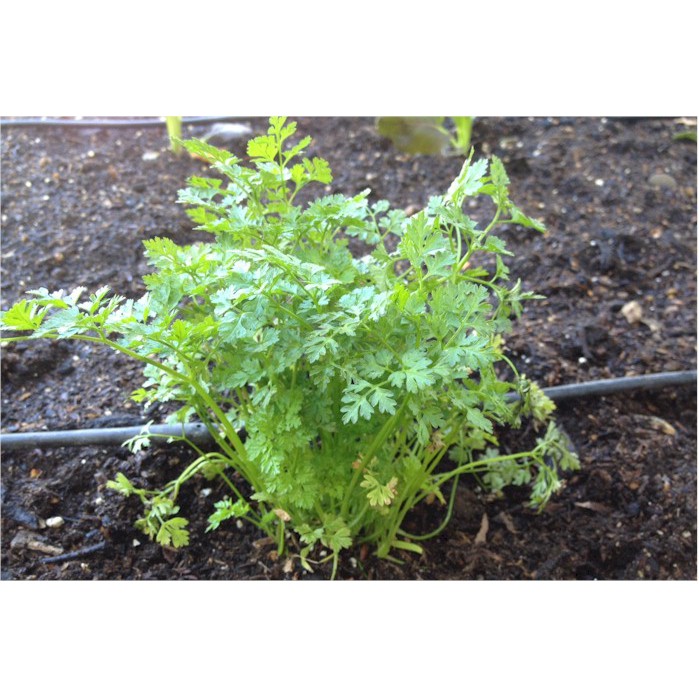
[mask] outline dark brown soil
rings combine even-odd
[[[547,299],[530,303],[507,344],[518,367],[543,385],[696,368],[696,144],[672,138],[687,127],[674,119],[483,118],[474,124],[475,155],[494,153],[504,158],[514,200],[525,212],[545,220],[547,235],[514,229],[504,234],[513,253],[512,274]],[[513,488],[500,499],[485,495],[471,481],[461,484],[455,515],[447,530],[427,544],[424,556],[405,554],[402,566],[377,559],[362,549],[343,559],[339,579],[697,579],[696,386],[583,400],[559,405],[559,419],[577,447],[582,466],[540,516],[527,509],[523,492]],[[188,176],[206,170],[202,163],[169,152],[163,129],[90,129],[19,127],[2,129],[2,308],[12,304],[26,289],[110,286],[121,295],[141,295],[144,266],[141,240],[167,235],[181,243],[198,239],[176,197]],[[205,535],[206,519],[221,492],[202,481],[182,494],[182,509],[191,520],[192,544],[181,551],[162,549],[133,529],[137,506],[104,487],[117,471],[154,483],[167,480],[190,456],[184,448],[158,447],[141,456],[122,449],[66,448],[4,453],[2,463],[2,578],[9,579],[293,579],[329,577],[327,567],[307,576],[292,554],[278,559],[272,545],[256,530],[225,527]],[[140,384],[140,367],[99,347],[46,342],[6,347],[2,355],[2,429],[6,432],[133,424],[163,417],[162,413],[143,414],[127,396]],[[402,155],[378,135],[372,118],[301,118],[298,129],[315,137],[309,153],[328,159],[336,176],[330,190],[353,194],[367,187],[396,206],[415,211],[446,187],[461,168],[459,158]],[[413,513],[411,528],[425,528],[437,521],[442,511],[426,508]],[[631,301],[639,302],[643,320],[629,323],[621,309]],[[50,553],[83,551],[85,555],[59,563],[41,562]],[[44,527],[44,521],[57,515],[65,519],[62,528]],[[265,128],[265,119],[240,119],[258,132]],[[244,139],[231,148],[244,155]],[[195,127],[190,134],[201,135],[208,127]]]

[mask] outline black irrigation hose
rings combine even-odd
[[[126,119],[122,118],[104,119],[68,119],[36,117],[32,118],[0,119],[0,127],[23,127],[48,126],[53,127],[60,126],[91,128],[126,128],[159,127],[165,126],[164,117],[140,119]],[[241,117],[223,116],[217,117],[182,117],[182,125],[202,125],[235,120]]]
[[[691,384],[697,382],[697,370],[690,371],[671,372],[593,381],[543,389],[544,393],[557,402],[586,397],[606,395],[637,390],[652,391],[667,387]],[[9,451],[23,449],[45,447],[103,445],[121,445],[124,441],[142,433],[144,425],[127,427],[5,434],[0,434],[0,447]],[[165,440],[174,436],[184,436],[195,444],[203,445],[214,442],[206,427],[197,423],[191,423],[184,425],[150,425],[150,436],[153,441]],[[507,396],[509,400],[516,400],[519,394],[512,393]]]
[[[695,383],[697,382],[697,370],[669,372],[593,381],[547,388],[543,389],[544,393],[554,401],[562,401],[590,396],[598,396],[637,390],[655,390],[667,387]]]
[[[146,425],[135,426],[56,431],[52,432],[6,433],[0,434],[0,448],[10,451],[20,449],[67,446],[114,445],[121,445],[127,440],[142,433]],[[152,434],[149,435],[153,441],[160,441],[175,437],[184,437],[197,444],[205,444],[213,441],[206,427],[198,423],[191,423],[184,425],[168,425],[162,424],[150,425],[149,430]]]

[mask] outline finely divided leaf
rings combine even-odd
[[[472,164],[468,158],[465,162],[459,175],[451,184],[444,199],[445,202],[452,202],[455,206],[460,208],[465,198],[478,193],[481,188],[487,168],[487,160],[483,159],[479,160]]]
[[[171,546],[178,548],[189,544],[189,533],[186,528],[188,524],[188,520],[181,517],[176,517],[163,522],[156,536],[156,541],[164,546]]]
[[[258,160],[264,162],[274,162],[276,156],[278,152],[277,143],[276,139],[272,136],[260,136],[248,142],[247,153],[250,158],[254,160]]]
[[[374,410],[366,395],[359,394],[348,390],[343,395],[341,400],[344,405],[341,407],[342,419],[343,423],[357,423],[360,416],[368,420],[372,415]]]
[[[41,309],[35,301],[21,300],[5,312],[0,313],[0,327],[16,330],[35,330],[39,328],[48,309]]]
[[[436,376],[434,371],[431,367],[431,363],[422,350],[414,349],[405,353],[402,357],[402,363],[403,369],[392,373],[389,377],[389,382],[394,386],[400,388],[404,386],[410,393],[415,393],[433,384]]]
[[[106,485],[107,487],[116,491],[125,496],[128,496],[135,492],[135,488],[125,475],[119,471],[114,480],[109,480]]]

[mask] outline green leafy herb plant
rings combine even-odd
[[[449,129],[445,123],[445,117],[378,117],[377,122],[377,128],[380,135],[390,139],[396,148],[410,154],[426,154],[430,155],[451,154],[465,156],[470,152],[473,117],[451,117],[453,130]]]
[[[277,539],[280,552],[293,531],[303,566],[332,559],[334,578],[341,552],[357,544],[371,545],[379,557],[392,557],[396,549],[420,553],[423,541],[438,534],[450,519],[459,476],[472,473],[491,490],[529,484],[532,506],[541,509],[561,484],[560,471],[577,468],[577,460],[551,418],[553,403],[517,370],[504,353],[502,337],[532,294],[509,282],[506,244],[493,233],[498,227],[517,225],[543,231],[542,224],[524,214],[510,199],[507,176],[500,159],[467,161],[445,195],[432,197],[424,209],[410,217],[383,201],[370,202],[368,189],[354,196],[331,194],[302,207],[296,197],[310,183],[331,183],[331,171],[325,159],[304,157],[309,136],[290,144],[297,125],[272,117],[267,134],[252,139],[247,147],[248,162],[198,140],[185,141],[186,150],[210,163],[217,177],[192,177],[180,196],[197,228],[210,234],[210,241],[181,246],[163,237],[145,241],[145,253],[154,271],[144,278],[148,293],[136,300],[122,298],[104,287],[85,297],[85,288],[68,293],[38,289],[0,315],[5,343],[49,338],[100,343],[143,363],[145,381],[132,397],[141,404],[173,403],[172,424],[200,421],[209,429],[217,448],[207,453],[192,444],[198,456],[174,481],[142,490],[120,472],[109,485],[118,492],[141,499],[145,511],[135,525],[165,546],[180,547],[189,543],[189,522],[176,504],[181,488],[193,478],[220,478],[228,491],[210,514],[208,532],[244,519]],[[405,517],[422,501],[442,503],[443,523],[433,531],[413,535],[404,528]],[[533,421],[540,433],[527,450],[511,453],[499,449],[496,427],[517,429],[525,418]],[[464,200],[480,195],[493,200],[494,216],[484,227],[464,214]],[[347,244],[351,237],[363,242],[367,254],[353,257]],[[134,450],[148,445],[148,430],[130,442]],[[511,390],[519,391],[519,401],[506,399]],[[490,259],[488,270],[477,261]]]

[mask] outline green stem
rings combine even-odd
[[[463,268],[473,254],[473,253],[482,248],[471,244],[467,252],[459,261],[454,269],[454,274],[453,281],[455,281],[459,273]],[[502,205],[498,205],[494,218],[492,220],[484,230],[480,237],[481,238],[485,238],[496,224],[500,223],[500,216],[502,212]]]
[[[214,414],[224,429],[227,438],[231,443],[235,451],[231,452],[229,447],[218,436],[217,432],[212,432],[212,435],[217,442],[238,464],[244,466],[241,470],[248,481],[257,489],[257,480],[249,471],[254,467],[249,461],[245,447],[225,414],[204,388],[191,378],[164,364],[148,356],[140,354],[124,346],[110,340],[103,335],[100,337],[76,334],[70,339],[81,340],[105,345],[128,356],[155,367],[167,374],[188,385],[192,386],[203,402]],[[55,335],[47,335],[46,338],[57,339]]]
[[[414,535],[399,529],[399,533],[403,536],[412,540],[421,541],[433,538],[441,533],[450,521],[452,516],[459,477],[457,474],[454,479],[445,517],[441,524],[431,532],[421,535]]]
[[[520,452],[513,454],[507,454],[471,462],[460,466],[448,472],[440,474],[435,479],[435,483],[437,487],[445,483],[456,476],[467,473],[486,471],[493,464],[505,461],[511,461],[522,460],[535,457],[540,448],[538,447],[528,452]],[[427,495],[426,493],[420,500]]]
[[[351,497],[362,475],[365,468],[370,464],[372,460],[400,420],[410,397],[406,397],[398,411],[387,420],[375,437],[367,452],[363,456],[361,464],[356,468],[349,486],[343,500],[341,511],[341,518],[345,518],[349,509]]]

